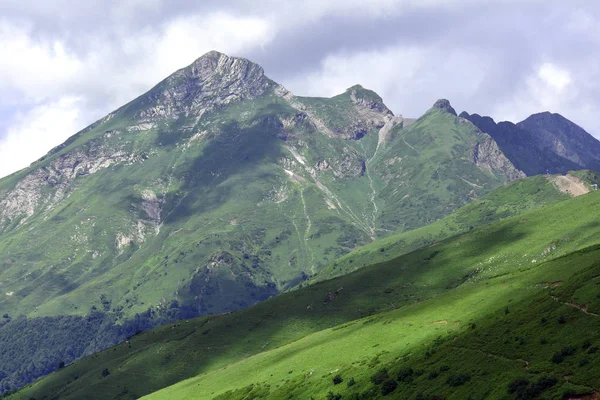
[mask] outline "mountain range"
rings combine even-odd
[[[332,98],[298,97],[266,76],[257,63],[213,51],[173,74],[147,92],[71,137],[27,168],[0,180],[0,312],[3,316],[0,339],[6,350],[1,356],[0,389],[8,392],[79,358],[107,348],[145,330],[186,318],[234,312],[283,293],[397,257],[487,224],[584,194],[598,186],[596,174],[580,170],[600,170],[600,142],[561,115],[542,112],[515,124],[464,112],[458,115],[447,100],[439,100],[417,120],[393,114],[376,93],[357,85]],[[38,332],[51,332],[42,339]]]

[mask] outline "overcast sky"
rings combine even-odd
[[[0,177],[24,167],[79,130],[148,89],[174,71],[212,49],[253,60],[263,66],[267,75],[298,95],[332,96],[357,83],[376,91],[394,113],[410,117],[419,116],[439,98],[448,98],[458,112],[465,110],[516,122],[535,112],[547,110],[560,113],[600,138],[600,2],[593,0],[306,0],[299,1],[171,0],[0,0]]]

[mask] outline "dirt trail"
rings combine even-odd
[[[568,194],[575,197],[588,193],[590,191],[582,181],[578,178],[570,174],[565,175],[551,176],[550,175],[549,180],[562,192]]]
[[[600,314],[598,314],[588,311],[588,309],[587,305],[582,305],[572,302],[562,302],[560,303],[573,308],[574,308],[588,315],[595,317],[600,317]],[[559,302],[559,298],[551,295],[551,297],[554,301]]]

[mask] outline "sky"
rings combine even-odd
[[[411,117],[422,115],[438,98],[448,98],[456,110],[492,116],[496,120],[519,121],[534,113],[544,111],[561,113],[600,139],[600,95],[600,2],[589,0],[293,0],[202,0],[0,0],[0,177],[25,167],[78,131],[146,91],[168,75],[211,50],[249,59],[263,66],[267,75],[297,95],[333,97],[356,83],[377,92],[395,114]]]

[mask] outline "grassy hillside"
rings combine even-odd
[[[568,194],[561,192],[551,180],[551,176],[540,175],[516,181],[493,191],[481,199],[472,202],[446,217],[440,220],[420,228],[397,234],[375,241],[343,256],[327,266],[317,273],[314,280],[318,281],[342,275],[360,268],[392,259],[421,247],[493,222],[538,208],[571,198]],[[588,171],[577,171],[581,179],[589,184],[595,183],[595,173]]]
[[[135,336],[131,341],[84,359],[23,389],[15,398],[135,398],[190,377],[198,376],[156,393],[150,398],[212,398],[229,390],[263,391],[273,398],[292,392],[298,398],[325,398],[329,392],[347,395],[351,392],[380,392],[381,388],[369,379],[380,367],[388,367],[388,374],[397,377],[400,368],[422,369],[428,373],[413,373],[412,383],[403,389],[408,396],[418,393],[462,398],[467,391],[496,398],[510,398],[505,389],[508,382],[524,374],[534,384],[544,374],[563,379],[552,390],[568,390],[562,374],[572,376],[578,391],[594,385],[595,372],[588,368],[575,369],[586,356],[591,365],[597,355],[585,356],[579,347],[561,363],[552,363],[553,354],[588,338],[593,348],[598,339],[590,324],[597,323],[595,317],[563,304],[571,300],[597,314],[595,285],[597,249],[591,246],[599,242],[600,220],[596,213],[600,200],[600,192],[594,192],[464,233],[381,264],[361,269],[348,275],[290,292],[238,312],[180,322]],[[549,346],[542,353],[529,331],[542,329]],[[534,320],[546,319],[549,325],[528,326],[538,305],[546,311]],[[499,339],[504,334],[503,321],[514,327],[514,337]],[[485,364],[488,378],[476,375],[475,368]],[[334,386],[332,379],[339,373],[346,382]],[[472,335],[497,338],[477,342]],[[568,332],[580,332],[570,341],[565,341]],[[453,347],[462,342],[464,348],[455,354]],[[532,363],[528,371],[518,357]],[[493,387],[482,383],[494,376]],[[555,323],[563,313],[567,323]],[[353,376],[356,384],[347,388],[347,383]],[[224,397],[243,396],[238,392]],[[450,369],[440,368],[445,363]]]

